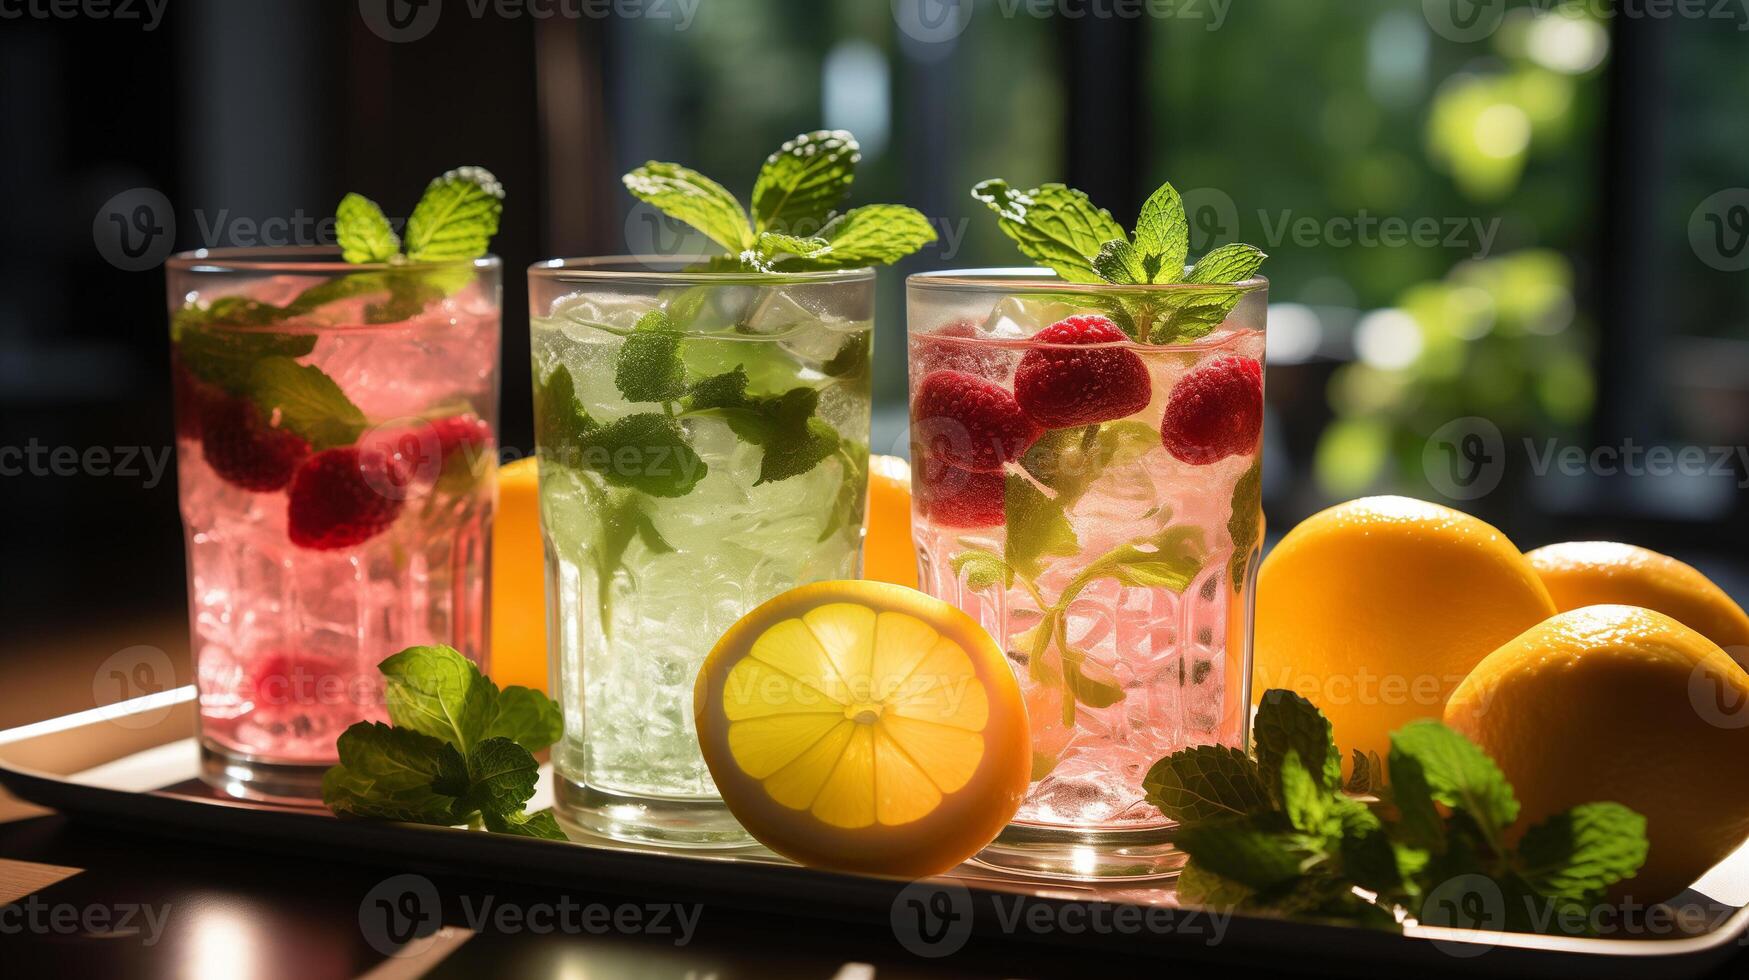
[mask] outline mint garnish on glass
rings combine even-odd
[[[851,269],[893,263],[937,238],[923,214],[902,205],[872,204],[838,212],[852,182],[861,151],[853,135],[841,130],[804,133],[788,141],[766,159],[753,186],[751,216],[725,187],[698,172],[676,164],[651,161],[623,176],[624,185],[636,198],[691,226],[728,252],[710,263],[712,270],[775,273]]]
[[[532,753],[550,746],[562,736],[563,719],[556,703],[534,689],[516,686],[500,689],[473,664],[449,646],[407,648],[378,665],[385,679],[386,707],[392,723],[356,722],[340,736],[337,745],[340,763],[324,773],[322,802],[339,815],[451,826],[465,824],[501,833],[555,840],[567,840],[549,809],[527,814],[524,809],[538,782],[538,764]]]
[[[432,180],[407,221],[404,243],[376,203],[349,192],[337,206],[336,235],[345,262],[389,266],[326,279],[281,306],[237,295],[185,306],[172,315],[172,340],[179,365],[200,381],[254,402],[264,418],[278,417],[278,426],[308,442],[315,451],[353,443],[368,426],[364,414],[323,370],[296,360],[313,352],[317,338],[314,332],[279,332],[231,329],[239,327],[271,327],[312,313],[331,302],[358,297],[376,297],[364,305],[363,318],[366,323],[394,323],[415,316],[431,303],[463,287],[473,275],[465,261],[485,255],[491,237],[497,232],[504,193],[498,181],[482,167],[460,167]]]
[[[1427,925],[1473,926],[1516,931],[1551,931],[1592,922],[1589,912],[1615,883],[1635,876],[1648,854],[1644,817],[1614,802],[1577,805],[1528,829],[1511,844],[1520,806],[1506,777],[1483,751],[1460,734],[1433,720],[1415,721],[1392,734],[1388,761],[1354,752],[1350,780],[1341,782],[1341,761],[1328,720],[1310,702],[1285,690],[1270,690],[1256,709],[1252,755],[1228,746],[1202,744],[1158,760],[1143,781],[1148,800],[1181,825],[1175,841],[1191,858],[1178,879],[1178,897],[1190,904],[1345,921],[1393,930],[1405,914]],[[1500,908],[1483,899],[1483,879],[1500,892]],[[1350,794],[1372,794],[1377,803]]]
[[[1057,273],[1065,282],[1084,284],[1143,285],[1193,284],[1214,285],[1242,282],[1254,276],[1267,255],[1253,246],[1234,243],[1215,248],[1186,271],[1189,236],[1188,220],[1180,196],[1170,183],[1162,184],[1142,206],[1134,232],[1127,234],[1107,210],[1096,207],[1085,193],[1055,182],[1022,191],[994,178],[975,185],[970,193],[997,213],[1000,227],[1025,255]],[[1155,344],[1183,343],[1204,336],[1219,326],[1241,297],[1237,290],[1200,290],[1118,293],[1101,301],[1116,323],[1134,340]]]

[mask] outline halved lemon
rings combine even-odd
[[[901,586],[871,581],[837,581],[804,586],[782,594],[745,615],[717,642],[696,679],[695,712],[702,753],[730,811],[750,834],[773,850],[805,865],[916,878],[946,871],[977,852],[1013,817],[1029,784],[1031,752],[1026,708],[1003,652],[974,620],[948,603]]]

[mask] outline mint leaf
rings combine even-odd
[[[1178,282],[1183,276],[1188,247],[1188,222],[1180,195],[1170,183],[1163,183],[1144,203],[1139,213],[1135,234],[1135,250],[1146,258],[1145,278],[1137,278],[1138,282],[1162,284]]]
[[[1346,876],[1372,892],[1381,893],[1401,887],[1404,877],[1397,850],[1392,844],[1379,817],[1363,803],[1337,796],[1330,802],[1329,817],[1336,822],[1335,830],[1341,834],[1338,849]]]
[[[971,196],[989,206],[999,217],[999,227],[1014,241],[1022,253],[1054,271],[1067,282],[1096,283],[1104,281],[1091,263],[1107,241],[1126,238],[1124,231],[1106,211],[1095,207],[1084,193],[1053,182],[1025,192],[1014,190],[1003,180],[986,180],[973,187]]]
[[[457,807],[468,783],[465,763],[456,749],[445,741],[417,732],[372,722],[352,724],[336,741],[340,763],[326,771],[323,780],[323,801],[333,812],[352,816],[446,825],[464,822],[468,815]]]
[[[508,738],[532,753],[553,745],[562,736],[563,718],[557,703],[539,691],[521,686],[509,686],[500,690],[495,702],[495,713],[482,734],[483,738]]]
[[[764,448],[757,485],[787,479],[806,472],[839,450],[839,434],[825,421],[815,417],[819,398],[819,390],[801,385],[776,396],[747,396],[747,373],[738,365],[735,370],[695,382],[688,398],[685,416],[717,418],[726,423],[739,439]]]
[[[630,334],[624,340],[616,356],[615,385],[629,402],[665,402],[679,399],[687,390],[685,370],[678,355],[682,334],[674,330],[666,315],[661,310],[652,310],[641,317]]]
[[[839,435],[830,424],[817,417],[807,417],[800,427],[786,426],[778,430],[774,437],[765,444],[760,474],[754,485],[780,481],[804,474],[838,451]]]
[[[243,395],[251,391],[255,365],[264,358],[273,357],[295,358],[307,355],[315,348],[316,336],[312,333],[271,333],[217,329],[185,322],[174,338],[178,356],[183,366],[201,380],[225,389],[228,393]],[[219,302],[215,302],[206,316],[221,315]]]
[[[315,451],[354,443],[368,425],[364,414],[328,375],[313,365],[302,364],[288,357],[273,356],[257,360],[251,371],[248,392],[266,419],[279,412],[279,426],[307,440]]]
[[[1054,491],[1065,508],[1069,508],[1104,474],[1115,468],[1136,462],[1160,446],[1159,432],[1146,423],[1135,421],[1116,421],[1093,426],[1048,430],[1021,456],[1020,465],[1041,484]]]
[[[1385,774],[1382,761],[1376,752],[1362,752],[1358,749],[1352,749],[1351,754],[1350,774],[1342,788],[1343,792],[1356,795],[1364,795],[1378,792],[1385,787]]]
[[[1278,768],[1278,794],[1283,810],[1294,827],[1309,834],[1320,835],[1324,833],[1329,795],[1306,765],[1295,748],[1289,746],[1281,757]]]
[[[1256,763],[1238,748],[1220,745],[1197,745],[1160,759],[1151,767],[1142,784],[1147,799],[1169,819],[1187,823],[1260,812],[1270,808],[1269,795],[1261,779]]]
[[[1517,818],[1520,807],[1510,786],[1496,765],[1481,749],[1457,732],[1436,721],[1423,719],[1411,723],[1391,734],[1393,786],[1397,779],[1396,757],[1400,754],[1419,762],[1433,799],[1466,814],[1476,823],[1488,842],[1497,852],[1504,850],[1504,832]]]
[[[1148,273],[1143,264],[1143,255],[1123,239],[1115,239],[1105,243],[1092,261],[1093,268],[1105,281],[1115,284],[1142,284],[1149,282]]]
[[[581,433],[576,441],[576,467],[597,473],[610,484],[659,497],[679,497],[689,493],[706,475],[709,467],[686,442],[678,422],[665,414],[652,412],[629,415]]]
[[[486,254],[491,237],[498,231],[504,196],[504,188],[489,171],[477,166],[463,166],[433,179],[407,220],[405,243],[407,258],[419,262],[474,259]]]
[[[1042,560],[1048,556],[1070,556],[1078,553],[1080,544],[1060,502],[1048,496],[1020,474],[1009,473],[1006,477],[1004,503],[1007,534],[1004,549],[1004,559],[1010,567],[1028,578],[1036,578],[1042,570]]]
[[[1646,820],[1640,814],[1615,802],[1581,804],[1547,819],[1527,830],[1518,845],[1519,872],[1539,894],[1579,900],[1593,899],[1617,882],[1635,876],[1647,857]]]
[[[1200,530],[1192,526],[1169,526],[1151,538],[1120,545],[1091,562],[1079,578],[1089,581],[1098,578],[1114,579],[1125,587],[1163,588],[1182,593],[1202,569],[1204,549]]]
[[[1289,691],[1278,689],[1265,691],[1256,711],[1253,743],[1262,778],[1266,786],[1281,787],[1281,771],[1290,752],[1295,753],[1314,778],[1314,783],[1321,792],[1333,793],[1341,782],[1341,759],[1334,742],[1330,724],[1318,709],[1305,699]]]
[[[771,273],[792,259],[805,260],[824,253],[829,247],[829,243],[823,238],[811,236],[797,236],[773,232],[764,232],[759,234],[752,248],[743,251],[737,259],[742,265],[754,271]]]
[[[498,833],[565,842],[568,838],[558,824],[550,809],[544,809],[530,814],[485,812],[482,817],[488,830]]]
[[[700,173],[676,164],[651,161],[625,175],[621,180],[631,194],[668,215],[693,227],[731,253],[738,253],[754,244],[754,233],[741,206],[725,188]]]
[[[1388,758],[1392,802],[1399,814],[1394,835],[1405,844],[1416,849],[1431,852],[1443,852],[1447,845],[1444,820],[1439,813],[1422,765],[1419,761],[1393,745]]]
[[[787,141],[767,158],[758,175],[752,193],[752,208],[755,230],[810,234],[822,227],[830,213],[839,206],[850,187],[860,155],[858,144],[853,135],[843,130],[822,130],[799,135]]]
[[[1199,822],[1180,827],[1175,842],[1203,870],[1248,888],[1259,890],[1275,887],[1301,876],[1301,858],[1294,850],[1286,821],[1278,812]]]
[[[604,611],[600,624],[605,637],[611,640],[613,617],[609,614],[616,572],[623,566],[626,553],[634,540],[640,540],[651,553],[671,553],[674,549],[662,536],[645,509],[643,498],[634,493],[611,492],[597,504],[601,510],[600,535],[595,547],[589,550],[596,566],[598,608]]]
[[[542,455],[573,467],[580,467],[582,442],[586,435],[599,427],[576,396],[573,378],[567,367],[560,365],[534,387],[535,427]]]
[[[400,241],[380,207],[369,199],[355,193],[347,193],[336,208],[336,235],[344,261],[351,263],[386,263],[400,251]]]
[[[857,540],[862,531],[865,500],[868,483],[867,467],[868,451],[866,446],[851,440],[839,438],[836,453],[842,468],[834,505],[829,517],[816,538],[816,543],[827,541],[836,534],[844,532],[853,540]]]
[[[484,814],[520,814],[525,803],[533,796],[539,776],[537,763],[530,751],[508,738],[492,737],[480,740],[467,754],[469,787],[467,803]]]
[[[832,357],[822,365],[821,371],[829,377],[840,378],[860,377],[865,374],[869,365],[872,331],[864,330],[846,337]]]
[[[1234,243],[1221,246],[1204,255],[1185,277],[1184,281],[1190,283],[1238,283],[1252,278],[1268,255],[1252,245]]]
[[[1235,592],[1242,592],[1245,586],[1248,566],[1261,534],[1263,518],[1261,500],[1261,457],[1260,454],[1234,484],[1227,529],[1233,548],[1229,562],[1230,578]]]
[[[1073,705],[1079,704],[1094,708],[1108,707],[1124,699],[1125,693],[1114,673],[1102,664],[1089,659],[1085,653],[1062,642],[1062,627],[1058,626],[1058,638],[1066,691],[1071,696],[1065,698],[1064,713],[1065,725],[1073,724]]]
[[[856,208],[834,219],[822,229],[817,237],[790,249],[796,259],[789,261],[778,260],[774,266],[781,270],[796,269],[809,271],[856,268],[893,263],[937,239],[936,233],[922,213],[901,205],[875,204]]]
[[[497,689],[472,662],[447,645],[410,647],[382,661],[378,668],[386,680],[385,691],[386,707],[393,725],[444,740],[466,754],[483,734],[496,712]]]
[[[1000,583],[1004,588],[1011,587],[1013,580],[1013,571],[1001,556],[989,551],[980,549],[969,549],[956,554],[949,560],[953,571],[964,580],[966,588],[973,591],[982,591]]]
[[[1189,861],[1181,869],[1175,884],[1176,895],[1180,903],[1209,909],[1228,910],[1236,908],[1247,901],[1254,894],[1254,890],[1208,871],[1195,861]]]
[[[1206,336],[1223,323],[1238,301],[1240,294],[1232,290],[1175,290],[1154,298],[1154,308],[1147,333],[1150,343],[1160,345],[1181,344]]]

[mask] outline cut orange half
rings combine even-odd
[[[947,871],[978,851],[1013,817],[1029,784],[1031,751],[1026,709],[1011,669],[999,648],[975,621],[948,603],[901,586],[871,581],[836,581],[795,588],[749,612],[720,639],[695,682],[695,711],[702,752],[727,806],[748,832],[771,849],[806,865],[915,878]]]

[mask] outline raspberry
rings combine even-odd
[[[926,460],[914,471],[917,478],[916,499],[920,514],[938,526],[968,528],[988,527],[1003,524],[1005,520],[1004,505],[1005,475],[999,472],[971,472],[937,461]]]
[[[1195,465],[1206,465],[1233,455],[1249,454],[1255,449],[1261,429],[1263,412],[1261,364],[1253,358],[1229,356],[1202,365],[1178,380],[1172,388],[1161,426],[1162,445],[1177,459]]]
[[[1105,347],[1082,350],[1055,348],[1032,348],[1022,357],[1015,376],[1015,399],[1034,422],[1048,429],[1089,425],[1121,418],[1143,410],[1151,400],[1151,385],[1147,368],[1139,356],[1129,349]],[[1041,330],[1030,339],[1039,343],[1062,345],[1102,344],[1126,341],[1128,336],[1102,315],[1072,316]]]
[[[178,438],[197,439],[201,437],[201,418],[208,404],[224,394],[216,388],[199,379],[183,363],[173,346],[171,358],[174,418]]]
[[[492,430],[484,420],[470,413],[450,416],[379,429],[369,435],[363,442],[390,454],[412,480],[433,480],[459,453],[462,457],[461,464],[470,469],[477,463],[482,449],[492,441]]]
[[[971,319],[958,319],[931,332],[913,335],[910,340],[919,373],[924,374],[939,370],[952,370],[999,382],[1007,379],[1009,356],[1006,351],[988,346],[978,339],[979,331]],[[969,340],[973,342],[963,344],[957,340]]]
[[[203,458],[221,478],[239,487],[258,492],[276,491],[285,486],[311,449],[307,441],[290,432],[268,426],[254,402],[214,391],[201,407],[199,418]]]
[[[1042,433],[1021,411],[1012,394],[997,384],[964,372],[945,370],[927,374],[919,385],[912,402],[913,439],[925,455],[968,471],[999,472],[1005,462],[1016,460]]]
[[[294,545],[317,550],[331,550],[354,546],[372,538],[393,523],[402,510],[409,476],[403,464],[394,456],[378,448],[352,446],[326,450],[310,457],[293,477],[288,496],[288,534]]]

